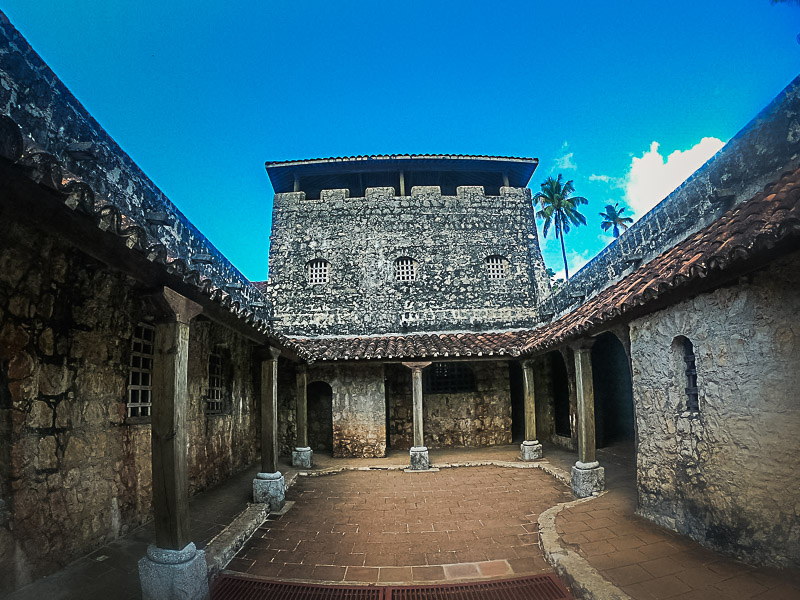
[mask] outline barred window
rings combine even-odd
[[[127,417],[150,417],[152,404],[152,374],[154,355],[154,340],[155,328],[150,324],[140,323],[135,326],[131,344],[131,353],[128,384]]]
[[[206,396],[206,414],[213,415],[225,413],[225,395],[226,391],[225,380],[223,370],[223,360],[221,355],[213,353],[208,356],[208,386]]]
[[[486,257],[485,261],[488,279],[493,280],[498,280],[503,279],[507,276],[508,268],[508,261],[505,257],[497,255]]]
[[[306,266],[308,281],[311,284],[326,284],[329,280],[329,262],[323,259],[315,259],[308,262]]]
[[[435,363],[423,371],[423,389],[425,393],[437,394],[452,393],[463,393],[475,391],[475,384],[473,371],[468,364],[460,362],[452,363]]]
[[[693,344],[689,339],[684,337],[683,340],[683,357],[685,365],[686,385],[685,391],[687,396],[686,405],[686,409],[691,412],[699,412],[699,395],[697,383],[697,374],[695,357]]]
[[[411,282],[416,280],[416,267],[415,262],[412,258],[406,257],[402,257],[395,260],[395,280],[401,282]]]

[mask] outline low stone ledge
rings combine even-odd
[[[538,519],[539,531],[539,544],[546,561],[551,565],[556,572],[569,586],[574,596],[584,600],[632,600],[628,595],[607,580],[582,557],[577,553],[563,546],[555,524],[556,517],[563,509],[572,507],[585,502],[591,501],[604,494],[588,497],[557,505],[541,513]]]
[[[230,524],[211,540],[205,549],[209,580],[214,579],[225,567],[257,529],[267,518],[269,514],[268,505],[260,503],[258,504],[251,504],[235,518]]]

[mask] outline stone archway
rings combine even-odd
[[[629,359],[622,343],[614,333],[608,332],[597,337],[591,351],[595,409],[595,432],[597,448],[602,448],[618,442],[634,442],[635,432],[632,381]]]
[[[315,381],[308,384],[307,391],[308,433],[308,443],[314,452],[321,451],[331,454],[333,447],[332,404],[333,389],[329,384],[323,381]]]

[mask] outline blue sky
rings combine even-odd
[[[228,2],[72,0],[3,0],[2,10],[90,112],[200,230],[252,280],[266,279],[272,191],[264,169],[264,161],[378,153],[450,153],[534,156],[542,161],[530,185],[535,191],[545,176],[562,172],[591,203],[584,209],[589,223],[566,236],[572,272],[610,241],[600,230],[598,214],[608,202],[619,202],[640,215],[729,139],[800,72],[800,8],[756,0],[716,2],[474,2],[470,1],[334,2],[241,0]],[[559,245],[552,236],[542,244],[546,263],[556,271],[563,269]]]

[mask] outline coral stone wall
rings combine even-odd
[[[369,188],[363,198],[347,198],[344,190],[325,190],[320,200],[305,199],[304,192],[275,194],[270,253],[270,292],[275,304],[275,317],[282,317],[288,335],[361,334],[500,327],[532,325],[539,320],[535,300],[550,289],[538,245],[529,189],[503,188],[500,196],[485,196],[481,187],[458,187],[458,196],[442,196],[439,188],[423,187],[414,189],[410,196],[396,197],[392,188]],[[306,262],[320,258],[330,262],[329,283],[313,285],[307,281]],[[393,262],[402,256],[416,260],[417,279],[412,282],[396,282]],[[506,279],[489,280],[484,260],[493,254],[509,259]]]
[[[470,393],[423,394],[423,428],[425,444],[430,448],[457,447],[476,447],[509,444],[512,440],[509,371],[507,362],[470,362],[475,378],[476,390]],[[402,365],[392,364],[386,367],[390,441],[392,449],[411,448],[413,439],[413,416],[411,378],[411,370]]]
[[[630,330],[635,406],[638,437],[638,488],[641,513],[658,523],[688,535],[716,549],[732,552],[750,562],[800,566],[800,506],[796,490],[800,489],[800,472],[796,465],[800,450],[800,330],[797,319],[800,309],[800,254],[795,253],[733,286],[717,289],[632,322]],[[687,336],[695,348],[700,414],[687,413],[685,364],[679,346],[673,343],[676,336]]]
[[[329,384],[332,389],[332,406],[333,446],[332,453],[334,457],[384,457],[386,450],[386,404],[384,386],[384,364],[332,364],[330,365],[314,365],[308,369],[308,381],[321,381]]]
[[[127,378],[133,326],[148,315],[133,282],[83,254],[29,228],[3,220],[0,224],[0,495],[0,596],[58,568],[148,520],[151,508],[150,424],[126,421]],[[190,407],[188,413],[191,491],[196,491],[216,483],[255,460],[259,436],[253,411],[254,389],[248,344],[220,327],[209,323],[193,323],[190,336]],[[205,417],[204,391],[207,386],[207,350],[213,346],[226,348],[230,358],[231,415]]]

